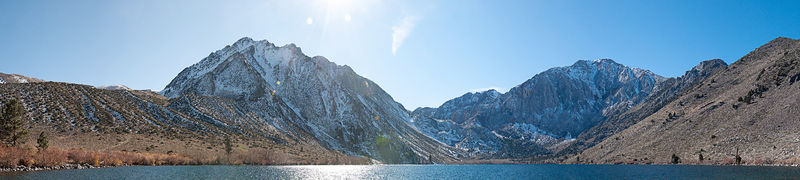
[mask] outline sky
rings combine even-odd
[[[359,74],[374,81],[410,111],[418,107],[436,107],[448,100],[470,92],[493,89],[504,92],[548,68],[572,65],[575,61],[609,58],[627,66],[647,69],[666,77],[679,76],[701,61],[718,58],[731,63],[758,47],[777,37],[800,38],[800,1],[691,0],[645,1],[638,0],[588,1],[557,0],[548,1],[528,0],[513,1],[441,0],[289,0],[217,1],[195,0],[130,0],[20,1],[2,0],[0,4],[0,72],[19,74],[51,81],[76,83],[96,86],[120,84],[136,89],[161,90],[183,69],[243,37],[269,41],[278,45],[294,43],[308,56],[324,56],[337,64],[350,66]]]

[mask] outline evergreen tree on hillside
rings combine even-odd
[[[46,134],[43,132],[41,132],[37,140],[37,147],[39,151],[40,151],[44,150],[48,148],[48,142]]]
[[[226,136],[224,143],[225,148],[225,152],[229,157],[232,152],[232,143],[230,137]]]
[[[26,123],[25,123],[23,107],[21,103],[17,99],[12,99],[4,104],[2,108],[2,114],[0,114],[0,139],[3,143],[7,145],[14,146],[25,143],[27,131],[24,127]]]

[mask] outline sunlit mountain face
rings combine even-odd
[[[211,97],[233,99],[229,105],[249,116],[243,116],[238,113],[216,117],[240,121],[268,122],[269,127],[256,127],[276,130],[283,134],[300,137],[306,134],[327,148],[343,152],[352,156],[363,155],[385,161],[397,163],[409,163],[430,162],[429,158],[442,158],[436,161],[453,160],[455,155],[449,148],[418,132],[406,123],[411,118],[403,106],[396,102],[375,83],[356,74],[350,67],[337,65],[320,56],[308,57],[294,44],[278,47],[266,41],[255,41],[249,38],[242,38],[234,44],[216,52],[182,71],[161,93],[168,98],[185,99],[189,96]],[[186,103],[197,104],[194,100],[188,99]],[[214,111],[219,109],[214,107],[207,107]],[[231,127],[235,128],[253,128],[251,127]],[[212,115],[210,121],[216,120]]]

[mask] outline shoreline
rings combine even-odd
[[[458,163],[452,163],[454,162],[439,164],[367,164],[370,165],[633,165],[656,166],[666,165],[689,166],[735,166],[758,167],[800,167],[800,164],[743,164],[739,165],[723,164],[676,164],[666,163],[636,164],[592,163],[584,163],[580,164],[570,163],[480,163],[472,161],[474,162]],[[21,165],[15,168],[0,168],[0,176],[10,175],[22,173],[36,172],[56,170],[69,170],[90,169],[111,168],[116,167],[137,166],[141,165],[103,166],[95,166],[88,164],[67,164],[65,165],[47,167],[29,167]],[[232,165],[219,164],[215,165],[176,165],[179,166],[288,166],[286,165],[252,165],[246,164]],[[308,164],[300,166],[330,166],[328,165],[315,165]],[[156,165],[153,167],[160,166],[177,166],[175,165]],[[347,164],[337,164],[340,165],[349,165]]]
[[[58,170],[64,170],[87,169],[94,169],[101,168],[116,167],[120,166],[95,166],[88,164],[66,164],[64,165],[53,166],[43,167],[31,167],[20,165],[14,168],[0,168],[0,176],[5,175],[18,173],[37,172],[41,171]]]

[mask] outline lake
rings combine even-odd
[[[92,169],[43,171],[0,176],[0,179],[796,179],[800,178],[800,167],[768,167],[746,166],[704,166],[682,165],[558,165],[545,164],[541,165],[332,165],[310,166],[136,166]]]

